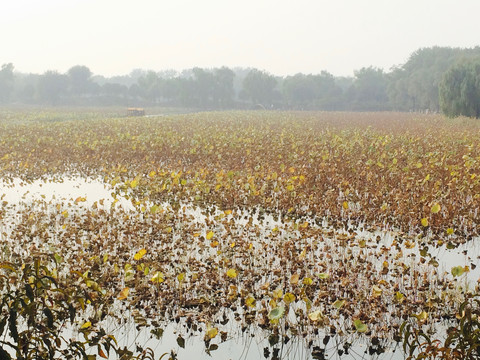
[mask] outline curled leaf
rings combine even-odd
[[[127,287],[125,287],[120,293],[118,297],[119,300],[124,300],[128,297],[129,291],[130,289]]]

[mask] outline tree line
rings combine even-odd
[[[11,63],[2,65],[0,72],[0,104],[22,104],[94,106],[100,105],[181,107],[206,110],[258,108],[267,109],[377,111],[389,110],[402,111],[442,111],[449,116],[463,115],[480,117],[480,47],[470,48],[433,47],[420,49],[411,54],[405,63],[386,71],[371,66],[354,71],[354,77],[336,77],[326,71],[316,74],[298,74],[291,76],[280,77],[255,68],[192,68],[181,72],[169,71],[134,70],[128,75],[109,77],[94,75],[88,67],[83,65],[74,66],[65,73],[50,71],[41,74],[27,74],[16,71]]]

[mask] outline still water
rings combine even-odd
[[[218,340],[211,343],[219,343],[219,348],[206,354],[203,336],[185,337],[185,348],[181,348],[176,341],[181,330],[181,325],[174,322],[164,325],[163,336],[159,339],[152,335],[148,329],[136,330],[134,323],[120,325],[106,323],[121,345],[132,349],[138,346],[149,347],[155,352],[156,358],[173,350],[177,354],[179,359],[242,359],[249,360],[265,358],[265,349],[273,350],[268,341],[268,334],[259,329],[249,329],[245,332],[236,331],[238,335],[220,344]],[[0,202],[8,203],[4,217],[0,224],[0,230],[8,232],[8,219],[15,219],[15,213],[20,207],[37,202],[56,204],[57,203],[70,204],[83,197],[82,206],[88,208],[95,204],[107,208],[113,206],[120,207],[127,211],[136,211],[130,200],[119,197],[115,203],[112,193],[116,190],[99,179],[87,179],[79,177],[53,181],[36,180],[29,184],[17,179],[8,182],[0,181]],[[473,287],[480,277],[480,266],[473,268],[479,262],[480,242],[477,238],[472,241],[453,250],[439,249],[434,252],[441,272],[448,274],[453,266],[468,266],[473,269],[461,280]],[[287,344],[277,346],[279,359],[308,359],[313,357],[304,340],[291,339]],[[358,236],[369,238],[380,236],[382,244],[389,246],[396,235],[391,231],[380,231],[373,233],[357,229]],[[394,342],[379,359],[401,359],[405,356]],[[371,357],[365,353],[366,347],[358,343],[350,349],[350,358],[358,359]],[[327,358],[339,358],[334,340],[327,345]],[[256,220],[264,228],[276,226],[276,221],[267,215],[263,220]],[[187,206],[189,212],[197,217],[203,217],[202,212],[193,206]],[[405,250],[405,255],[418,254],[418,248]],[[230,332],[235,333],[235,328]],[[349,358],[345,355],[341,358]]]

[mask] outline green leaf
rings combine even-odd
[[[346,300],[341,300],[337,299],[332,305],[333,306],[337,309],[340,309],[346,302]]]
[[[180,335],[179,335],[176,340],[178,345],[182,348],[185,348],[185,339]]]
[[[329,274],[327,273],[321,273],[317,274],[318,277],[323,280],[327,279],[329,276]]]
[[[431,212],[434,214],[438,213],[441,209],[441,206],[437,203],[435,203],[431,208]]]
[[[354,319],[354,325],[357,332],[363,333],[367,331],[368,329],[367,325],[363,323],[360,319],[356,319],[355,321]]]
[[[155,272],[150,281],[154,283],[159,283],[157,284],[164,282],[164,274],[160,271],[156,271],[158,272]]]
[[[62,256],[59,255],[55,253],[54,256],[55,260],[57,264],[61,264],[63,261],[63,260]]]
[[[461,276],[465,271],[464,267],[460,266],[455,266],[457,267],[452,267],[451,272],[454,277]]]
[[[270,312],[269,311],[268,318],[271,320],[278,320],[282,318],[284,314],[285,310],[285,308],[281,306],[273,308]]]
[[[422,218],[421,220],[421,224],[423,227],[427,227],[429,224],[428,219],[426,218]]]

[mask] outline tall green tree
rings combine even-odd
[[[440,85],[439,94],[441,109],[444,114],[450,117],[460,116],[461,115],[471,117],[480,118],[480,57],[475,61],[471,61],[461,62],[453,66],[444,74],[443,79]]]

